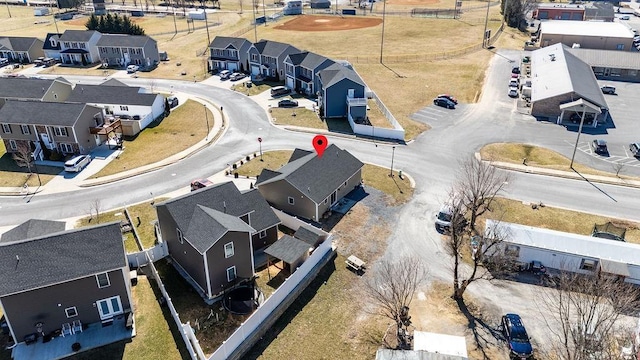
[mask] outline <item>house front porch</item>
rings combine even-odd
[[[81,331],[79,330],[65,336],[57,335],[51,337],[44,343],[42,337],[38,337],[36,342],[27,345],[24,341],[12,349],[12,358],[16,360],[37,359],[61,359],[77,353],[106,345],[123,340],[129,339],[135,336],[135,327],[132,323],[127,325],[127,318],[126,314],[122,314],[115,317],[111,324],[105,326],[101,323],[96,323],[90,324]],[[74,351],[71,346],[76,343],[80,343],[80,350]]]

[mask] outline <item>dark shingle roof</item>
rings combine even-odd
[[[219,49],[225,49],[231,46],[238,50],[240,50],[242,46],[246,43],[251,43],[247,39],[243,38],[231,37],[220,36],[216,36],[211,43],[209,47]]]
[[[300,53],[290,54],[289,57],[293,65],[298,66],[302,66],[308,69],[313,70],[325,62],[328,61],[333,64],[335,62],[323,56],[316,54],[312,52],[302,52]]]
[[[310,226],[300,226],[296,232],[294,233],[294,237],[303,241],[310,246],[315,246],[323,239],[324,235],[319,231]]]
[[[255,210],[250,216],[251,226],[258,231],[262,231],[277,225],[280,224],[280,220],[273,211],[266,200],[265,200],[257,189],[252,189],[242,194],[243,198],[247,201],[249,208]]]
[[[155,41],[148,36],[144,35],[138,35],[116,34],[102,34],[102,35],[95,45],[102,47],[124,47],[141,48],[145,46],[148,41]]]
[[[15,77],[17,78],[0,78],[0,97],[5,98],[30,99],[40,99],[44,96],[46,92],[51,86],[54,80]]]
[[[90,40],[90,39],[96,31],[92,30],[91,31],[85,30],[65,30],[60,39],[61,41],[82,42],[86,42]]]
[[[0,44],[3,48],[7,50],[20,51],[28,51],[32,47],[35,42],[40,42],[42,41],[34,37],[0,37]],[[40,48],[43,46],[41,45],[38,47]]]
[[[286,181],[303,193],[316,203],[320,203],[332,193],[359,170],[363,167],[363,163],[356,158],[347,151],[341,149],[332,143],[325,151],[321,158],[314,153],[310,153],[301,157],[292,160],[277,171],[279,175],[270,177],[266,180],[261,174],[256,181],[256,185],[258,186],[282,180]]]
[[[261,40],[254,44],[259,53],[266,56],[275,57],[279,57],[283,52],[287,50],[291,50],[297,52],[301,51],[289,44],[268,40]]]
[[[310,249],[310,245],[303,241],[287,235],[283,235],[280,239],[264,250],[265,253],[290,264],[293,263],[299,259]]]
[[[346,78],[349,79],[358,84],[365,86],[364,82],[358,75],[351,67],[335,63],[320,71],[319,76],[324,88],[327,88],[342,80]]]
[[[201,205],[197,205],[193,210],[187,227],[180,226],[183,232],[185,239],[198,251],[203,254],[229,231],[246,232],[250,234],[256,231],[239,218],[222,212],[205,207]]]
[[[127,87],[129,86],[125,84],[115,78],[111,78],[109,79],[99,85],[106,86],[116,86]]]
[[[0,244],[0,270],[4,279],[0,283],[0,296],[21,292],[117,269],[127,265],[120,226],[118,222],[114,222],[91,227],[81,228],[22,241]]]
[[[66,222],[47,220],[31,219],[0,235],[0,242],[4,243],[28,239],[31,238],[43,236],[49,234],[60,232],[65,230]]]
[[[2,122],[18,124],[48,125],[59,126],[73,126],[85,108],[86,107],[94,108],[96,113],[101,112],[101,108],[93,107],[83,104],[31,101],[8,100],[0,110],[0,118]]]
[[[74,89],[67,100],[68,102],[87,103],[116,104],[114,105],[129,105],[152,106],[158,94],[139,93],[140,88],[136,87],[108,86],[104,85],[76,85]]]
[[[43,44],[43,50],[60,50],[61,48],[59,39],[60,39],[61,34],[55,33],[47,33],[45,40]],[[50,38],[54,38],[56,41],[56,46],[51,46]]]

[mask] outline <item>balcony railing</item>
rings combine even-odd
[[[111,119],[107,119],[104,124],[100,126],[92,127],[90,127],[90,133],[92,134],[107,135],[111,132],[112,132],[121,127],[121,122],[119,118],[115,118]]]
[[[351,98],[347,97],[347,102],[348,106],[366,106],[367,104],[367,99],[365,98]]]

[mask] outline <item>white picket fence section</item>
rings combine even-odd
[[[308,276],[315,276],[317,272],[316,266],[324,259],[327,254],[333,251],[331,236],[312,252],[312,254],[290,277],[286,279],[270,297],[211,355],[208,360],[226,360],[247,340],[278,307]]]
[[[301,220],[294,216],[285,213],[279,210],[272,207],[273,212],[274,212],[284,226],[295,231],[301,226],[313,226]],[[326,232],[319,228],[313,227],[318,231],[325,235],[325,239],[330,234]]]

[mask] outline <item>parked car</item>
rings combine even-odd
[[[83,170],[91,161],[91,159],[90,155],[82,155],[74,157],[73,158],[65,162],[64,166],[64,170],[67,172],[79,172]]]
[[[209,186],[213,185],[213,182],[205,178],[206,179],[197,179],[192,181],[190,185],[191,191],[193,191]]]
[[[271,89],[271,96],[274,97],[285,95],[290,93],[291,91],[292,90],[284,86],[276,86]]]
[[[605,155],[608,153],[607,144],[605,140],[601,139],[597,139],[592,141],[592,145],[593,151],[597,154]]]
[[[519,85],[519,80],[516,78],[511,78],[509,81],[509,87],[516,87],[516,89]]]
[[[511,78],[517,79],[519,78],[519,74],[513,73],[511,74]]]
[[[535,261],[535,260],[530,262],[529,269],[532,272],[536,275],[541,275],[545,273],[546,273],[546,267],[539,261]]]
[[[601,87],[601,91],[605,94],[615,94],[616,90],[617,89],[613,86],[607,85]]]
[[[513,73],[511,74],[520,74],[520,68],[518,66],[514,66],[516,67],[513,67],[511,72]]]
[[[595,117],[596,116],[592,113],[585,113],[584,122],[585,125],[592,125]],[[570,121],[575,124],[581,123],[580,122],[582,117],[582,113],[572,113],[570,117]]]
[[[237,81],[242,79],[246,77],[247,76],[243,73],[234,72],[230,77],[229,76],[230,81]]]
[[[640,157],[640,143],[631,143],[629,146],[629,148],[632,154],[636,157]]]
[[[454,104],[451,100],[444,98],[435,98],[434,101],[434,105],[440,106],[443,107],[450,109],[455,109],[455,102]]]
[[[518,97],[518,91],[517,87],[510,87],[508,92],[508,96],[513,98]]]
[[[457,98],[454,97],[448,94],[441,94],[436,97],[441,98],[445,98],[449,100],[455,104],[456,104],[457,106],[458,102]]]
[[[533,349],[530,342],[530,339],[519,315],[515,314],[507,314],[502,317],[502,327],[505,338],[509,346],[511,359],[529,359],[533,358]]]
[[[630,16],[628,15],[622,15],[624,16],[620,16],[619,19],[622,20],[630,20]]]
[[[139,66],[138,65],[134,65],[132,64],[127,66],[127,73],[134,73],[138,71],[139,70]]]
[[[450,229],[453,212],[453,210],[451,206],[445,204],[441,206],[441,207],[436,215],[435,226],[437,231],[444,232]]]
[[[226,80],[230,78],[231,74],[232,73],[228,70],[223,70],[218,73],[220,74],[218,74],[221,80]]]
[[[279,101],[278,102],[278,107],[298,107],[298,103],[296,100],[290,99],[284,99]]]
[[[174,107],[178,106],[179,102],[178,98],[175,96],[170,96],[166,98],[168,99],[167,100],[170,108],[174,108]]]

